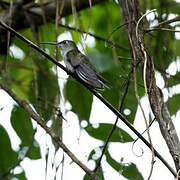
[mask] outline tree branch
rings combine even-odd
[[[97,180],[98,179],[93,171],[92,171],[76,157],[66,146],[59,137],[54,134],[49,127],[46,126],[45,122],[33,109],[27,102],[21,99],[11,90],[5,85],[1,83],[0,82],[0,87],[4,90],[15,100],[17,104],[25,110],[30,116],[33,119],[48,133],[53,140],[54,141],[59,145],[59,147],[63,149],[64,151],[72,160],[74,162],[82,168],[93,180]]]
[[[105,153],[111,138],[117,126],[117,125],[119,118],[118,116],[117,116],[114,124],[110,132],[109,133],[108,137],[103,147],[102,152],[100,158],[99,158],[95,168],[94,171],[94,172],[98,172],[97,171],[101,164],[101,161]],[[126,86],[122,97],[119,101],[122,103],[119,103],[119,112],[122,112],[122,109],[126,98],[127,92],[128,94],[128,90],[130,83],[130,77],[132,73],[132,71],[128,74],[128,78],[126,79],[128,79],[126,83]]]
[[[126,0],[121,3],[122,7],[123,15],[125,22],[131,22],[126,26],[132,51],[133,60],[135,64],[139,61],[141,62],[141,70],[143,73],[143,67],[146,66],[145,70],[145,77],[144,81],[147,86],[147,91],[151,107],[154,115],[159,124],[160,129],[161,133],[165,140],[174,161],[177,171],[180,169],[180,142],[178,137],[173,123],[168,110],[166,104],[164,103],[163,94],[160,88],[157,87],[155,77],[154,63],[153,62],[146,52],[144,48],[143,39],[144,32],[142,24],[143,23],[139,24],[138,33],[138,37],[136,31],[136,27],[137,23],[141,16],[140,13],[138,0],[134,0],[130,1]],[[144,61],[147,59],[147,62]],[[147,58],[144,57],[146,56]]]
[[[57,2],[53,1],[46,3],[42,3],[38,4],[33,1],[28,2],[30,1],[23,2],[19,1],[16,3],[12,3],[11,8],[11,15],[9,12],[9,8],[8,8],[0,14],[0,20],[1,20],[7,24],[10,24],[12,28],[16,29],[17,30],[23,30],[21,29],[32,27],[30,26],[36,27],[40,25],[50,21],[56,17],[56,3]],[[72,14],[72,4],[76,11],[77,12],[90,7],[89,1],[85,0],[59,0],[59,4],[60,6],[59,8],[61,11],[60,17],[64,17]],[[0,28],[0,32],[1,36],[0,41],[0,54],[7,54],[7,32]],[[106,2],[108,0],[93,0],[91,5],[93,6],[97,4]]]
[[[150,28],[153,28],[151,29],[155,28],[159,28],[165,25],[168,25],[174,22],[176,22],[180,21],[180,16],[177,16],[173,18],[165,21],[161,21],[163,22],[158,23],[158,25],[156,25]]]
[[[36,45],[29,40],[24,37],[17,32],[13,29],[4,23],[5,22],[0,21],[0,25],[4,27],[7,31],[9,31],[15,35],[20,39],[26,43],[26,44],[30,46],[38,52],[42,54],[44,56],[50,61],[62,69],[68,74],[70,75],[80,83],[84,86],[91,92],[103,103],[118,117],[130,128],[144,143],[151,151],[151,144],[136,130],[122,114],[116,109],[105,99],[97,92],[91,88],[75,74],[71,73],[62,65],[57,61],[47,54],[46,53],[46,52],[41,49]],[[154,153],[161,161],[170,171],[175,177],[176,175],[176,174],[172,168],[158,152],[154,149]]]
[[[59,25],[62,27],[66,28],[70,30],[77,31],[81,33],[84,33],[95,38],[96,39],[100,41],[102,41],[116,48],[122,49],[126,51],[130,51],[129,50],[128,48],[118,44],[110,40],[97,35],[90,32],[87,32],[75,27],[71,27],[67,25],[64,25],[60,23]]]

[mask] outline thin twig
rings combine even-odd
[[[152,156],[151,163],[151,168],[149,173],[148,180],[149,180],[152,174],[154,165],[154,150],[151,137],[150,132],[148,126],[149,128],[148,122],[146,118],[144,110],[140,101],[140,99],[137,86],[136,68],[134,68],[134,83],[135,95],[141,110],[143,116],[147,131],[148,138],[151,145]],[[141,39],[139,35],[139,25],[143,19],[145,17],[149,14],[157,10],[155,9],[152,10],[144,14],[141,17],[138,21],[136,27],[136,37],[139,42],[140,46],[144,56],[144,60],[143,75],[144,83],[145,95],[148,96],[147,87],[146,78],[147,62],[148,58],[147,60],[147,54],[143,45],[141,41]],[[133,57],[136,58],[136,56]]]
[[[47,58],[50,61],[62,69],[68,74],[70,75],[80,83],[84,86],[91,92],[103,103],[117,116],[135,133],[144,143],[148,147],[149,147],[151,151],[151,144],[137,131],[123,115],[116,109],[105,99],[97,92],[91,88],[75,74],[71,73],[62,65],[57,61],[50,56],[36,45],[29,40],[24,37],[13,29],[4,23],[5,22],[0,21],[0,25],[4,27],[7,30],[14,34],[20,39],[37,51]],[[175,177],[176,175],[176,174],[174,170],[162,156],[154,149],[154,153],[169,170]],[[61,145],[62,144],[58,142],[58,144],[59,144]],[[63,143],[62,147],[64,145]]]
[[[147,29],[146,30],[145,32],[147,33],[153,31],[159,30],[173,32],[180,32],[179,30],[174,30],[166,28],[162,28],[161,29],[162,25],[166,25],[174,22],[180,21],[180,16],[176,16],[176,17],[169,20],[163,21],[152,27]]]
[[[164,25],[169,24],[175,22],[180,21],[180,16],[177,16],[173,18],[168,20],[163,21],[159,23],[158,24],[158,25],[152,27],[152,28],[156,28],[161,26]]]
[[[149,124],[148,129],[149,129],[154,122],[155,121],[155,117]],[[147,127],[141,134],[143,135],[147,130]],[[132,143],[135,144],[138,140],[139,138],[138,138]]]
[[[77,31],[81,33],[84,33],[91,36],[100,41],[102,41],[114,47],[128,51],[129,51],[129,48],[127,48],[116,43],[112,41],[102,37],[89,32],[84,31],[78,28],[67,26],[69,25],[65,25],[60,23],[59,25],[62,27],[63,27],[70,30]]]
[[[180,168],[177,173],[176,180],[179,180],[180,176]]]
[[[129,23],[125,23],[123,24],[122,24],[115,28],[109,35],[107,39],[110,39],[113,34],[118,30],[124,26],[128,24]]]
[[[112,137],[114,131],[115,131],[119,118],[118,115],[116,119],[116,120],[109,134],[105,144],[102,151],[101,155],[98,161],[95,170],[94,168],[94,172],[98,172],[97,171],[100,166],[103,155],[104,155],[108,145],[111,137]],[[130,72],[128,77],[129,77],[127,82],[125,92],[124,90],[124,95],[123,95],[119,109],[120,112],[122,112],[122,108],[125,101],[126,96],[128,91],[128,89],[130,82],[130,75],[132,72],[132,71]]]
[[[160,31],[158,30],[162,31],[175,32],[180,32],[180,30],[176,30],[165,28],[149,28],[148,30],[147,28],[145,32],[147,33],[153,31]]]

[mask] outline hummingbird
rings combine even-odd
[[[74,42],[70,40],[64,40],[55,44],[60,48],[61,54],[62,56],[67,69],[72,73],[74,73],[82,80],[88,85],[93,88],[97,90],[104,90],[107,86],[108,88],[108,82],[98,74],[95,68],[90,62],[87,56],[80,52],[80,51]]]

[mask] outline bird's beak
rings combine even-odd
[[[62,43],[60,42],[61,43],[57,43],[57,46],[60,48],[62,48]]]
[[[58,43],[56,42],[42,42],[39,44],[45,44],[54,45],[58,45]]]
[[[63,47],[61,42],[42,42],[39,44],[43,44],[54,45],[61,49],[63,48],[61,47]]]

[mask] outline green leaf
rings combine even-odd
[[[91,52],[87,54],[89,58],[89,60],[94,67],[96,68],[98,72],[103,72],[107,71],[111,69],[115,66],[114,62],[111,60],[110,62],[109,58],[110,60],[110,56],[107,55],[94,50],[92,51]]]
[[[94,163],[97,163],[97,160],[95,160],[92,158],[94,154],[96,153],[94,148],[90,153],[88,157],[88,160],[92,160],[92,159],[96,162]]]
[[[133,123],[135,118],[136,113],[138,104],[137,101],[136,96],[135,98],[134,87],[132,84],[132,82],[130,82],[130,84],[128,88],[126,97],[125,98],[124,103],[122,107],[122,112],[124,115],[125,116],[126,116],[130,123]],[[125,110],[129,110],[130,112],[130,114],[128,115],[125,114]],[[138,92],[140,96],[140,92],[138,90]],[[123,95],[124,91],[122,94],[123,97],[124,93]],[[138,89],[140,89],[139,87]]]
[[[25,177],[25,172],[23,170],[23,172],[19,174],[15,174],[15,177],[19,180],[27,180],[26,175]]]
[[[8,135],[5,129],[0,125],[0,148],[1,146],[0,155],[0,176],[4,173],[17,162],[18,158],[18,157],[17,153],[12,150],[10,140]]]
[[[50,23],[46,23],[46,24],[39,27],[39,36],[40,42],[56,42],[57,37],[56,35],[57,33],[61,34],[63,32],[56,32],[56,28],[55,28],[54,24]],[[54,56],[54,54],[56,51],[56,47],[54,45],[42,44],[41,43],[41,47],[45,49],[48,49],[50,55],[53,56]],[[62,31],[62,28],[59,29]],[[47,35],[48,33],[48,37]]]
[[[14,45],[21,49],[25,54],[26,56],[26,52],[27,54],[29,50],[29,46],[21,40],[19,38],[15,37],[14,36],[13,41]],[[21,32],[21,34],[22,34],[22,33]]]
[[[29,148],[31,148],[29,153],[27,155],[30,159],[35,160],[42,158],[41,157],[40,148],[38,143],[36,143],[38,142],[34,140],[32,147]]]
[[[72,107],[72,111],[76,113],[79,117],[80,120],[88,120],[90,115],[93,98],[92,94],[84,87],[78,83],[69,79],[66,85],[65,86],[65,95],[67,100],[71,103]]]
[[[117,161],[113,159],[108,151],[107,150],[105,154],[106,156],[106,160],[112,168],[114,168],[116,171],[121,172],[122,172],[122,170],[124,166],[121,162],[117,162]]]
[[[55,42],[56,40],[56,30],[54,24],[50,23],[45,24],[47,25],[43,25],[39,27],[40,34],[39,32],[41,42],[45,41],[48,42]],[[48,37],[47,35],[48,33]]]
[[[147,36],[147,49],[149,50],[149,54],[151,54],[151,56],[154,60],[155,67],[158,67],[158,69],[165,70],[168,68],[169,64],[173,61],[175,56],[174,56],[173,52],[174,44],[173,46],[174,37],[173,33],[171,33],[163,31],[157,31],[157,32],[153,34],[157,37],[155,38],[150,37],[152,36]],[[149,43],[150,42],[152,43]]]
[[[129,164],[123,168],[123,170],[122,175],[130,180],[143,180],[144,179],[142,175],[138,170],[135,164],[133,163],[131,163]]]
[[[168,107],[169,110],[171,115],[173,115],[177,113],[178,110],[179,112],[180,108],[180,102],[179,104],[180,98],[180,94],[177,94],[168,99],[167,103]]]
[[[95,138],[100,140],[107,141],[107,139],[113,127],[113,125],[111,124],[100,123],[99,126],[100,127],[94,128],[90,125],[85,128],[85,129],[88,133],[91,136]],[[123,143],[128,142],[132,142],[134,139],[126,132],[122,129],[118,127],[117,126],[113,133],[111,139],[110,137],[110,142],[121,142]]]
[[[112,168],[113,168],[117,171],[123,176],[127,178],[129,180],[142,180],[144,179],[142,175],[139,171],[134,163],[124,164],[122,162],[118,162],[112,158],[108,151],[106,151],[106,160]]]
[[[101,93],[106,100],[112,105],[113,105],[114,108],[118,109],[119,104],[120,100],[120,94],[117,89],[116,89],[112,87],[110,89],[106,89]]]
[[[167,79],[167,83],[166,83],[168,87],[171,87],[179,84],[180,82],[180,72],[177,72],[175,75],[171,76]]]
[[[96,174],[98,178],[98,180],[104,180],[104,176],[103,172],[101,168],[99,168],[97,172],[96,173]],[[86,173],[83,179],[84,180],[90,180],[93,179],[89,177],[91,176],[88,176]]]
[[[118,77],[120,76],[119,71],[119,67],[115,67],[111,69],[110,70],[105,72],[102,74],[105,79],[109,82],[111,87],[102,92],[103,97],[109,102],[116,108],[120,107],[119,106],[120,98],[120,91],[124,90],[121,88],[123,87],[121,87],[124,82],[124,79]]]
[[[7,70],[9,78],[8,82],[15,93],[23,99],[28,99],[28,95],[30,83],[33,77],[33,64],[30,58],[31,57],[26,56],[23,60],[18,60],[12,57],[10,59],[8,56],[7,66]]]
[[[24,110],[18,106],[15,105],[12,111],[11,116],[11,123],[14,129],[21,140],[22,147],[23,146],[30,146],[28,145],[32,142],[34,130],[33,129],[32,123],[28,113]]]
[[[180,40],[177,40],[177,39],[173,41],[173,47],[174,45],[173,51],[174,49],[174,55],[176,56],[180,56]]]
[[[28,153],[28,157],[32,159],[38,159],[41,157],[40,153],[40,149],[38,144],[35,140],[34,142],[34,130],[32,124],[32,122],[30,118],[28,113],[24,110],[18,106],[15,105],[12,111],[11,116],[11,123],[14,129],[21,140],[21,146],[24,147],[29,147],[30,145],[30,152]]]
[[[40,69],[36,71],[36,79],[35,77],[33,81],[32,79],[31,85],[29,89],[29,95],[31,103],[33,104],[36,110],[40,115],[46,121],[50,120],[53,115],[54,117],[54,110],[59,104],[59,100],[57,99],[59,92],[59,88],[57,78],[57,76],[53,74],[54,73],[50,71],[48,65],[43,64]]]

